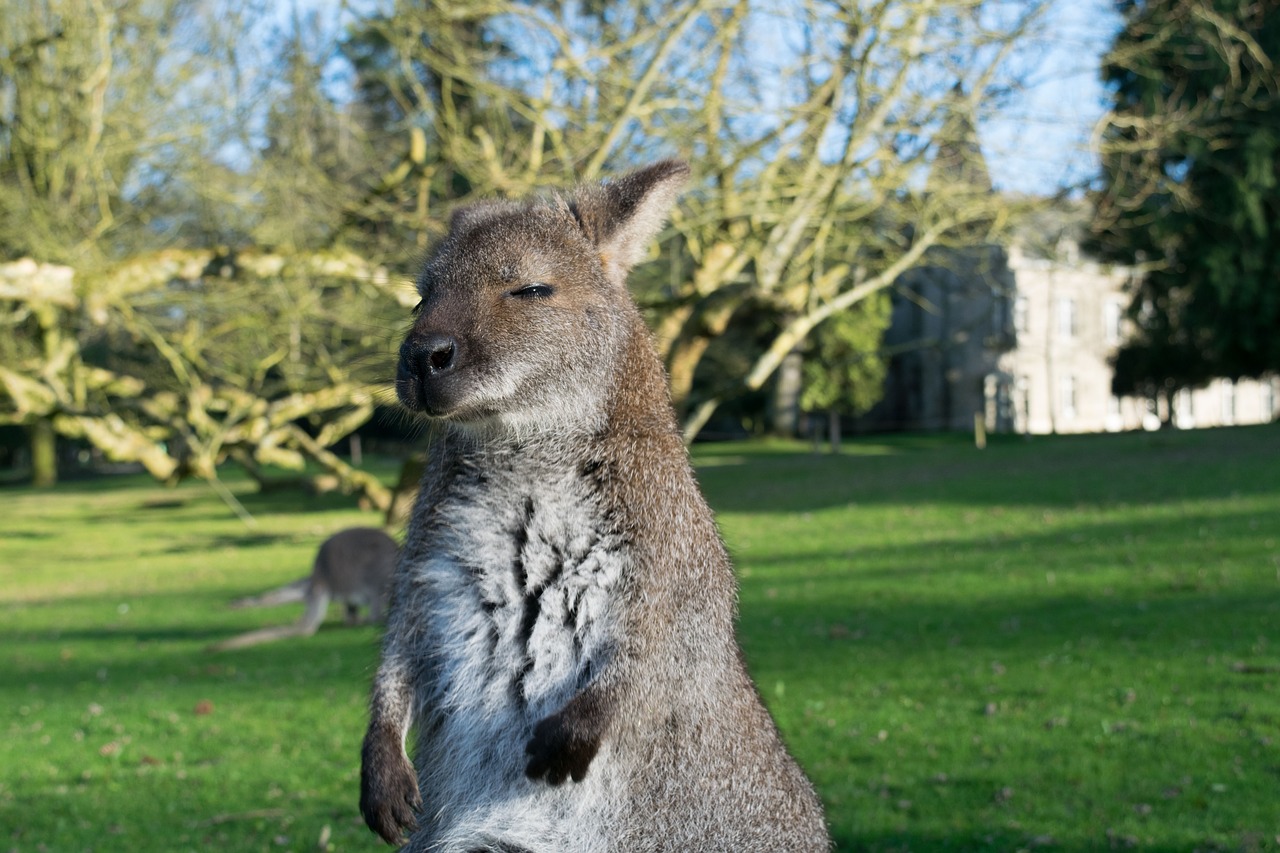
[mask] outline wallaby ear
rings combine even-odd
[[[690,167],[680,160],[664,160],[614,179],[579,189],[570,201],[570,207],[586,234],[598,247],[608,273],[618,283],[623,283],[629,270],[644,257],[647,245],[662,228],[679,192],[690,175]]]

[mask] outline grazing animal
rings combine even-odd
[[[357,527],[339,531],[323,542],[317,554],[310,576],[258,596],[237,599],[230,604],[235,608],[269,606],[304,601],[307,609],[296,624],[261,629],[244,633],[211,646],[216,651],[242,648],[291,636],[308,636],[315,633],[324,620],[330,601],[335,599],[345,605],[347,624],[356,624],[360,607],[367,608],[369,622],[379,621],[386,609],[388,593],[398,554],[398,546],[390,536],[376,528]]]
[[[421,300],[412,329],[401,347],[396,386],[402,405],[444,426],[432,447],[397,574],[362,756],[361,811],[373,831],[410,851],[823,851],[830,847],[821,806],[810,783],[787,752],[745,669],[735,637],[736,580],[710,511],[697,487],[669,400],[664,371],[624,280],[662,225],[689,171],[682,162],[666,161],[565,196],[463,207],[418,279]],[[416,725],[414,761],[405,752],[410,725]]]

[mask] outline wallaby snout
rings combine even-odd
[[[450,381],[462,362],[462,343],[453,335],[436,331],[421,333],[415,331],[408,336],[401,346],[396,385],[400,402],[409,409],[435,415],[443,414],[449,407]]]
[[[455,366],[458,347],[457,342],[453,337],[438,333],[432,333],[417,342],[417,346],[420,363],[420,372],[432,376],[438,376],[446,373]]]

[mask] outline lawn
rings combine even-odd
[[[982,452],[951,436],[855,439],[840,457],[814,456],[798,445],[761,443],[700,446],[697,469],[743,578],[740,632],[748,662],[790,745],[819,788],[841,850],[1280,850],[1280,427],[1193,432],[996,440]],[[227,600],[302,576],[323,536],[348,525],[378,523],[340,498],[253,494],[242,480],[230,484],[258,522],[251,531],[200,482],[169,491],[136,476],[67,483],[49,491],[0,489],[0,851],[385,850],[363,826],[355,806],[367,687],[377,656],[377,629],[344,627],[335,611],[319,634],[238,652],[209,654],[204,647],[241,630],[295,619],[299,609],[231,611]]]

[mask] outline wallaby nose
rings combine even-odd
[[[446,373],[455,366],[458,348],[455,339],[451,336],[439,333],[434,333],[424,336],[418,343],[418,359],[420,368],[423,374],[435,376]]]

